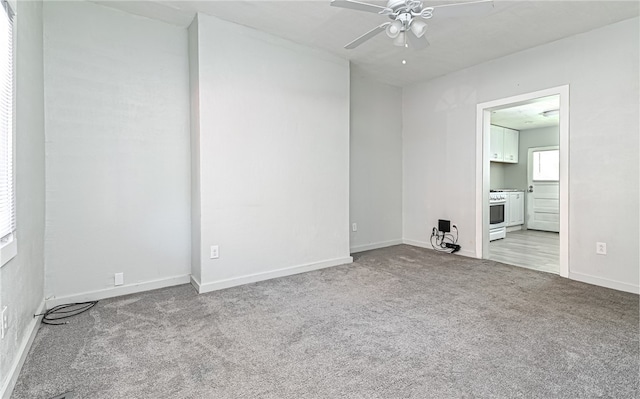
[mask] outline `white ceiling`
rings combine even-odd
[[[494,10],[483,16],[438,20],[436,14],[428,23],[427,37],[432,45],[419,51],[394,46],[383,33],[353,50],[344,50],[343,45],[389,19],[380,15],[330,6],[330,0],[301,1],[297,0],[281,1],[192,1],[188,0],[170,1],[152,0],[132,1],[104,0],[94,2],[117,9],[181,26],[188,26],[196,12],[200,12],[276,35],[303,44],[327,50],[350,60],[371,76],[381,81],[400,86],[436,77],[502,56],[637,16],[639,12],[639,2],[635,0],[615,1],[552,1],[548,0],[530,1],[494,0]],[[424,1],[425,5],[444,4],[452,1]],[[385,1],[370,1],[385,6]],[[406,65],[401,64],[403,59],[407,61]]]
[[[546,111],[559,110],[559,96],[556,95],[533,100],[527,103],[492,111],[491,116],[491,124],[518,130],[525,130],[555,126],[559,126],[559,116],[545,116],[541,114]]]

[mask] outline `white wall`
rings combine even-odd
[[[639,276],[639,208],[639,164],[638,160],[639,140],[639,58],[638,17],[534,48],[485,63],[417,85],[404,88],[404,153],[404,239],[419,242],[428,241],[429,228],[440,218],[452,218],[460,230],[463,252],[472,256],[475,245],[475,180],[476,104],[566,84],[570,84],[570,216],[569,235],[570,277],[581,280],[637,292]],[[595,241],[608,242],[608,256],[595,255]]]
[[[505,164],[498,162],[490,162],[490,189],[496,189],[509,188],[505,184]]]
[[[528,152],[529,148],[550,146],[555,146],[559,145],[559,126],[522,130],[519,134],[519,162],[516,164],[505,164],[504,175],[505,187],[519,189],[525,191],[528,185],[527,169],[528,159]]]
[[[322,267],[351,261],[349,254],[349,66],[346,60],[251,29],[204,15],[198,15],[200,127],[201,249],[201,290],[209,290],[280,275],[279,269],[289,268]],[[219,245],[220,259],[210,259],[209,251],[210,245]]]
[[[85,2],[44,2],[45,101],[46,119],[46,225],[45,249],[46,269],[45,297],[58,299],[82,293],[113,289],[115,272],[124,272],[125,287],[104,294],[122,294],[139,283],[148,288],[188,281],[190,254],[189,89],[187,33],[185,29]]]
[[[351,65],[351,90],[350,107],[351,111],[350,132],[350,223],[357,223],[357,231],[350,233],[351,252],[366,250],[402,243],[402,88],[376,82]]]
[[[0,343],[0,397],[7,397],[17,376],[17,365],[24,352],[32,330],[36,327],[34,315],[39,309],[43,301],[44,261],[44,221],[45,199],[43,83],[42,28],[42,3],[34,1],[22,1],[18,3],[16,26],[16,145],[16,189],[18,253],[16,257],[0,268],[0,306],[8,306],[9,333]]]

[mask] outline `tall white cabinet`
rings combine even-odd
[[[490,161],[494,162],[513,163],[518,163],[519,137],[519,131],[494,125],[490,125]]]

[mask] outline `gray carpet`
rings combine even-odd
[[[41,326],[11,398],[48,398],[66,391],[75,391],[75,398],[433,398],[596,398],[638,398],[639,388],[639,296],[583,284],[540,272],[406,246],[399,246],[357,254],[356,263],[199,295],[187,285],[106,300],[65,326]]]

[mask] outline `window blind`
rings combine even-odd
[[[13,12],[6,0],[2,0],[3,9],[0,16],[0,241],[6,241],[15,230],[16,225],[13,159],[13,116],[14,110],[13,47]]]

